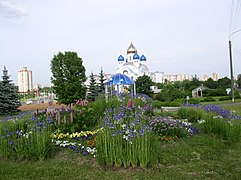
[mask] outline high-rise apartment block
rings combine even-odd
[[[173,82],[178,81],[191,80],[192,78],[190,75],[186,74],[178,74],[174,75],[164,75],[163,78],[164,82]]]
[[[202,79],[200,80],[205,81],[206,81],[210,78],[214,80],[212,81],[218,81],[219,77],[219,74],[217,73],[213,73],[211,77],[207,76],[209,75],[204,75]]]
[[[27,69],[27,67],[23,67],[22,70],[18,71],[18,89],[19,93],[27,93],[33,90],[32,72],[32,71]]]
[[[212,78],[214,81],[218,81],[219,77],[219,74],[218,73],[214,73],[212,74]]]

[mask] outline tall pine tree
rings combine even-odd
[[[99,93],[104,93],[105,89],[105,82],[106,78],[105,80],[104,73],[102,68],[101,66],[101,71],[99,75],[100,75],[99,84],[99,91],[98,89]]]
[[[97,87],[96,81],[94,77],[93,73],[91,73],[90,78],[90,83],[88,88],[88,92],[87,99],[90,101],[95,101],[96,97],[98,96]]]
[[[2,79],[2,81],[0,81],[0,115],[4,115],[11,114],[15,112],[19,111],[18,108],[20,105],[19,96],[17,90],[17,89],[11,82],[10,77],[8,74],[8,72],[5,66],[4,67]]]

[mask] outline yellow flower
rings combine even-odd
[[[62,139],[64,136],[63,132],[62,134],[61,132],[58,136],[58,139]]]

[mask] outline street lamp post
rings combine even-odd
[[[231,40],[229,40],[229,48],[230,62],[230,69],[231,83],[231,90],[232,102],[234,102],[234,81],[233,72],[232,57],[232,47]]]
[[[229,50],[230,64],[230,69],[231,83],[231,90],[232,102],[234,102],[234,82],[233,71],[232,56],[232,44],[231,39],[232,35],[241,31],[241,29],[240,29],[238,30],[237,30],[230,34],[229,39]]]

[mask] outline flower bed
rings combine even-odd
[[[109,99],[108,102],[98,100],[92,103],[85,101],[78,101],[78,104],[71,108],[66,107],[62,107],[56,111],[52,111],[47,113],[37,114],[30,112],[22,113],[16,116],[11,116],[0,119],[0,155],[5,157],[17,159],[37,159],[42,160],[50,156],[52,150],[65,149],[77,155],[93,157],[101,164],[107,165],[124,166],[139,166],[144,167],[158,163],[159,159],[160,147],[160,143],[164,143],[167,141],[177,141],[181,138],[189,138],[198,133],[212,133],[229,142],[233,142],[241,136],[241,122],[238,116],[211,105],[203,108],[185,107],[180,109],[177,117],[163,117],[154,115],[152,108],[152,100],[144,96],[139,96],[135,99],[119,96],[119,98]],[[94,131],[86,131],[85,129],[98,129]],[[200,130],[194,127],[195,124],[201,128]]]

